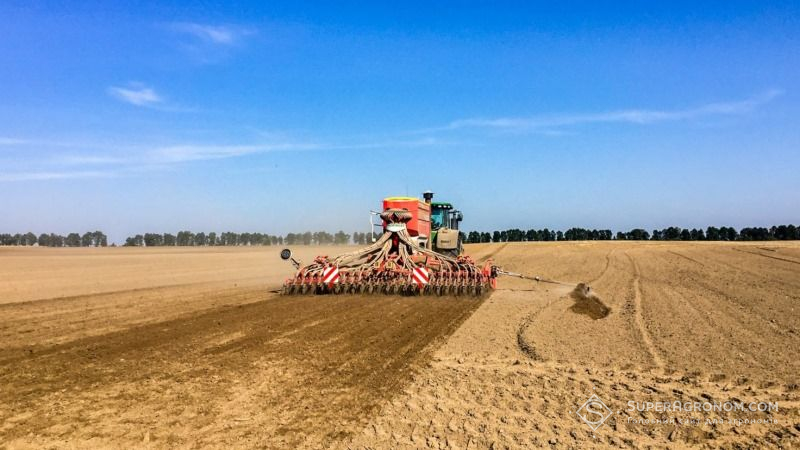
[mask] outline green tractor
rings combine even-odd
[[[431,233],[430,240],[433,250],[444,255],[455,257],[461,255],[463,251],[463,244],[459,230],[459,224],[463,219],[463,214],[454,208],[452,204],[447,202],[432,202],[433,192],[427,191],[422,194],[425,201],[430,204],[431,210]]]

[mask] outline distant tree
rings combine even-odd
[[[66,238],[65,241],[65,245],[68,247],[79,247],[81,244],[81,236],[76,233],[69,233]]]
[[[625,233],[625,240],[650,240],[650,235],[647,231],[643,229],[637,228]]]
[[[176,236],[172,234],[168,233],[164,233],[163,237],[162,238],[162,242],[164,246],[175,246],[176,244]]]
[[[194,240],[194,236],[192,232],[188,231],[181,231],[177,233],[176,242],[177,246],[188,246],[192,245]]]
[[[37,242],[40,247],[47,247],[51,246],[50,235],[43,233],[38,237],[38,240]]]
[[[538,240],[543,241],[548,241],[549,239],[549,230],[547,228],[537,231],[537,236]]]
[[[726,227],[724,226],[719,228],[720,236],[720,240],[727,241],[734,241],[738,239],[739,235],[736,229],[732,227]]]
[[[669,227],[663,231],[663,235],[665,240],[680,240],[683,230],[678,227]]]
[[[145,246],[149,247],[162,246],[163,244],[163,235],[156,233],[145,233],[143,237],[144,243]]]
[[[776,228],[773,234],[776,239],[783,240],[796,240],[800,238],[798,234],[798,229],[795,225],[789,224],[791,225],[781,225]]]
[[[747,241],[760,241],[771,240],[775,238],[773,236],[768,229],[761,227],[748,227],[742,229],[739,233],[739,239]]]
[[[350,239],[350,235],[341,230],[340,230],[334,234],[333,239],[333,243],[336,245],[344,245],[348,244]]]
[[[65,244],[65,237],[57,234],[51,233],[49,237],[50,245],[50,246],[57,247],[63,247]]]
[[[31,246],[32,246],[37,243],[37,237],[34,233],[30,232],[29,232],[22,236],[23,241],[22,245]]]
[[[704,240],[706,239],[704,231],[701,229],[697,229],[693,228],[690,232],[691,240],[696,241]]]

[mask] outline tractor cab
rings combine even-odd
[[[431,229],[434,231],[444,228],[458,230],[460,221],[463,220],[463,215],[461,212],[454,209],[451,203],[437,202],[431,202]]]
[[[431,236],[432,248],[438,252],[450,256],[455,257],[461,254],[463,250],[459,228],[459,224],[463,219],[463,214],[454,208],[452,204],[447,202],[432,202],[433,193],[428,191],[423,194],[426,201],[430,202],[431,218]]]

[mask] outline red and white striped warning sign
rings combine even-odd
[[[428,284],[429,280],[429,274],[427,270],[423,267],[416,267],[413,269],[412,278],[417,284],[421,286]]]
[[[327,266],[323,271],[323,282],[331,285],[339,281],[339,272],[338,267],[332,266]]]

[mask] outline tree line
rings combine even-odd
[[[245,233],[225,232],[221,233],[211,232],[207,233],[203,232],[180,231],[176,234],[166,233],[149,233],[139,234],[126,238],[124,246],[142,246],[146,247],[163,246],[257,246],[280,245],[345,245],[351,243],[361,245],[368,243],[369,232],[356,232],[349,234],[341,230],[332,234],[324,231],[296,233],[289,233],[285,236],[273,235],[262,233]]]
[[[571,228],[564,232],[547,228],[526,230],[516,229],[489,232],[471,231],[467,233],[461,232],[463,243],[554,241],[617,240],[692,241],[745,241],[800,240],[800,227],[789,224],[769,227],[746,227],[739,230],[735,228],[710,226],[705,229],[673,227],[649,231],[639,228],[614,233],[607,229],[597,229]],[[341,230],[332,234],[324,231],[296,233],[289,233],[285,236],[273,235],[263,233],[201,232],[181,231],[175,234],[167,233],[144,233],[126,238],[124,246],[152,247],[157,246],[242,246],[287,245],[344,245],[348,244],[365,245],[370,243],[370,232],[356,232],[349,234]],[[38,236],[31,232],[23,234],[0,234],[0,246],[14,245],[19,246],[68,247],[104,247],[109,245],[107,237],[101,230],[82,234],[70,233],[65,236],[52,233],[43,233]]]
[[[646,230],[638,228],[625,232],[619,231],[615,234],[610,230],[606,229],[602,230],[578,228],[571,228],[564,232],[545,228],[540,230],[527,230],[513,229],[502,231],[487,232],[473,231],[462,233],[462,240],[467,243],[543,241],[624,240],[688,241],[757,241],[780,240],[800,240],[800,227],[789,224],[769,227],[746,227],[738,231],[732,227],[720,227],[710,226],[705,229],[686,229],[679,227],[670,227],[662,229],[654,229],[651,233]]]
[[[70,233],[66,236],[52,233],[43,233],[38,236],[31,232],[23,234],[0,234],[0,245],[5,246],[13,245],[22,246],[31,246],[36,245],[46,247],[104,247],[108,245],[108,240],[106,235],[100,231],[87,232],[82,235],[75,233]]]

